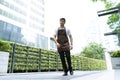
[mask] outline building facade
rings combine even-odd
[[[44,0],[0,0],[0,39],[7,40],[7,41],[11,41],[24,44],[31,46],[42,47],[40,48],[48,49],[48,37],[44,35],[44,16],[45,10],[44,6],[45,6]]]
[[[92,42],[101,43],[103,43],[102,39],[103,35],[99,25],[98,24],[97,19],[95,22],[93,19],[93,22],[92,20],[90,24],[89,22],[89,25],[87,29],[86,30],[87,34],[86,32],[86,39],[87,41],[86,40],[87,44],[88,44]]]
[[[105,33],[113,32],[112,31],[107,24],[107,17],[103,17],[95,21],[93,21],[91,22],[89,27],[88,27],[86,31],[87,33],[86,39],[87,41],[86,40],[87,44],[88,44],[92,42],[94,42],[102,44],[106,49],[106,51],[112,51],[120,49],[119,48],[118,44],[119,42],[117,35],[114,35],[104,36]]]
[[[104,36],[104,46],[105,46],[107,51],[112,51],[119,50],[119,45],[118,47],[119,41],[117,34],[115,35],[108,35]],[[105,30],[105,33],[108,33],[113,31],[108,27],[110,26],[106,26],[104,30]]]
[[[50,44],[49,49],[52,50],[57,51],[57,48],[53,38],[51,37],[50,36],[50,40],[49,44],[50,42],[49,46]]]

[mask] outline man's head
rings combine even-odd
[[[65,18],[60,18],[60,26],[62,26],[63,27],[66,21]]]

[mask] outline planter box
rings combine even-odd
[[[118,58],[111,58],[112,65],[112,69],[120,69],[120,57],[116,57]]]
[[[0,73],[7,73],[8,65],[9,53],[7,52],[1,52],[0,50]]]

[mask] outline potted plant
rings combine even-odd
[[[120,69],[120,50],[117,51],[113,52],[112,51],[111,56],[112,68],[115,69]]]
[[[0,40],[0,73],[7,73],[8,65],[9,55],[8,51],[10,48],[10,44],[4,41]]]

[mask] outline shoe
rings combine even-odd
[[[73,71],[70,71],[70,75],[73,75]]]
[[[63,76],[67,76],[69,74],[65,73],[64,72]]]

